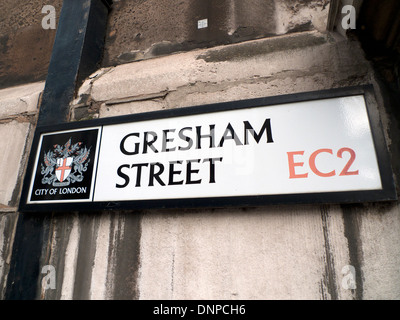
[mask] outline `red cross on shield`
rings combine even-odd
[[[71,173],[73,157],[68,157],[66,158],[58,158],[57,161],[56,169],[55,173],[57,178],[60,182],[63,182],[68,176]]]

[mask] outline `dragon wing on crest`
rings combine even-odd
[[[55,155],[52,151],[50,151],[44,154],[44,162],[45,166],[44,167],[42,163],[41,166],[41,173],[43,176],[42,183],[45,184],[51,184],[56,179],[56,175],[53,172],[57,162]]]

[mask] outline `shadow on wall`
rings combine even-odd
[[[398,160],[400,157],[400,151],[398,147],[400,143],[399,129],[400,127],[400,30],[400,1],[396,0],[387,0],[383,1],[373,0],[365,0],[361,9],[359,18],[357,22],[358,26],[354,33],[359,39],[366,54],[366,58],[371,61],[376,72],[377,79],[383,94],[384,103],[390,116],[390,120],[391,152],[393,169],[397,178],[397,185],[400,186],[400,164]]]
[[[329,0],[306,0],[301,2],[292,0],[217,0],[114,0],[114,5],[109,17],[104,56],[102,67],[106,67],[198,48],[210,47],[293,32],[324,28],[329,10]],[[44,29],[41,25],[47,14],[41,10],[49,3],[45,0],[32,1],[16,0],[1,3],[0,18],[0,89],[21,84],[45,80],[57,29]],[[55,0],[50,3],[55,8],[57,24],[63,0]]]
[[[50,2],[46,0],[24,1],[26,0],[14,0],[12,1],[1,1],[0,8],[0,89],[26,83],[45,80],[56,33],[56,29],[43,29],[41,20],[45,19],[48,12],[42,13],[42,9]],[[56,22],[62,7],[62,0],[52,0],[51,4],[55,10]]]

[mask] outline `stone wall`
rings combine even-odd
[[[296,3],[290,0],[281,1],[271,0],[249,0],[245,2],[236,0],[213,1],[209,0],[188,0],[184,1],[172,0],[115,0],[109,19],[103,63],[104,67],[170,54],[171,53],[271,36],[303,30],[325,29],[329,0],[320,1],[309,0]],[[17,0],[0,3],[0,88],[38,81],[45,80],[56,33],[56,29],[42,29],[42,21],[46,16],[41,9],[46,5],[53,5],[56,11],[56,24],[62,7],[62,0],[38,0],[32,1]],[[203,19],[208,19],[208,28],[198,29],[197,21]]]
[[[11,257],[11,252],[15,229],[18,216],[17,209],[19,201],[23,178],[35,126],[39,99],[44,87],[44,82],[38,82],[29,84],[0,90],[0,134],[2,138],[0,141],[0,237],[0,297],[2,297],[6,286],[7,275]]]
[[[38,269],[37,298],[44,299],[400,299],[400,207],[398,202],[384,203],[305,205],[289,205],[237,208],[169,210],[132,210],[120,212],[87,212],[53,213],[46,221],[44,241]],[[288,14],[293,11],[295,15],[280,15],[281,25],[275,24],[278,35],[206,48],[194,48],[170,54],[151,55],[151,59],[137,59],[132,55],[122,65],[121,54],[133,50],[131,38],[119,46],[108,46],[105,65],[84,82],[71,105],[72,121],[193,106],[212,103],[373,83],[376,93],[376,110],[380,115],[385,135],[391,154],[400,133],[387,105],[373,71],[357,41],[347,39],[333,32],[325,32],[321,27],[327,20],[329,7],[313,6],[311,2],[284,1],[280,3]],[[19,215],[16,209],[37,115],[37,108],[44,82],[33,83],[0,90],[0,132],[4,138],[0,144],[0,271],[0,298],[5,296],[15,226]],[[56,289],[45,289],[41,284],[41,267],[52,264],[56,271]],[[355,267],[356,288],[350,290],[342,284],[348,276],[347,265]],[[129,1],[116,1],[116,10],[123,8],[128,16],[130,5]],[[151,1],[135,1],[144,16]],[[118,22],[118,16],[110,15],[109,38]],[[144,52],[159,40],[151,40],[138,49]],[[233,19],[230,14],[225,25],[232,29]],[[301,25],[299,32],[292,32],[295,25]],[[188,15],[184,18],[192,21],[196,15]],[[314,9],[324,14],[310,15]],[[400,161],[392,156],[393,165]],[[243,16],[234,21],[243,21]]]

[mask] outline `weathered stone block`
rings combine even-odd
[[[37,110],[39,97],[44,88],[45,82],[38,82],[25,85],[7,88],[7,89],[0,90],[0,119],[13,115],[30,112],[36,112]]]
[[[12,121],[4,124],[0,124],[0,137],[1,135],[0,144],[0,204],[9,205],[9,203],[12,199],[13,193],[17,183],[21,167],[26,141],[30,125],[29,123],[20,123],[16,121]]]

